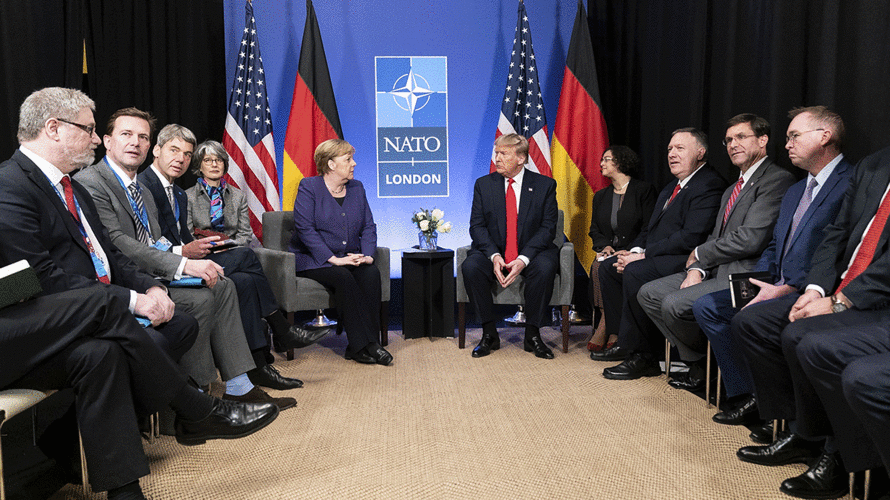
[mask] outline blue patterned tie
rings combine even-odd
[[[145,213],[144,202],[141,194],[141,190],[136,182],[133,182],[127,187],[141,215]],[[135,221],[135,227],[137,239],[144,244],[151,245],[147,229],[143,224],[139,214],[136,214]]]

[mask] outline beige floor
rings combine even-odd
[[[299,352],[297,360],[276,363],[284,374],[304,379],[306,387],[289,393],[299,400],[297,408],[285,411],[266,430],[239,440],[210,442],[200,447],[182,447],[168,436],[145,446],[152,461],[152,475],[141,480],[148,497],[156,499],[573,499],[788,499],[777,490],[781,480],[805,471],[804,465],[770,468],[739,462],[734,450],[749,443],[747,428],[715,425],[702,399],[667,386],[664,376],[635,381],[607,381],[600,375],[603,368],[612,364],[591,361],[584,347],[590,328],[576,327],[568,354],[557,351],[555,360],[540,360],[523,351],[520,329],[502,331],[502,348],[485,359],[471,359],[470,348],[458,350],[456,339],[402,339],[399,332],[391,332],[389,348],[396,360],[391,367],[361,365],[343,360],[344,338],[332,336]],[[70,485],[53,498],[82,498]],[[559,332],[545,330],[545,339],[555,351]],[[479,330],[468,331],[468,346],[478,341]]]

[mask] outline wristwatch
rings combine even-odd
[[[844,311],[848,309],[848,306],[839,299],[837,295],[833,295],[830,297],[832,306],[831,307],[833,313],[839,313]]]

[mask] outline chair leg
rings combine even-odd
[[[286,358],[289,362],[290,361],[294,359],[294,349],[288,349],[286,352]],[[292,312],[288,312],[287,315],[288,322],[292,325],[294,324],[294,313]]]
[[[862,500],[869,500],[870,480],[870,470],[866,469],[864,472],[863,495]],[[856,472],[849,472],[849,492],[848,496],[843,497],[852,500],[857,500],[854,492],[855,480]]]
[[[569,319],[570,305],[562,305],[561,310],[561,324],[563,347],[563,353],[568,353],[569,335],[569,331],[570,323]]]
[[[665,369],[666,379],[670,380],[671,356],[671,346],[670,342],[666,339],[665,342]]]
[[[467,303],[463,302],[458,302],[458,316],[459,348],[462,349],[465,347],[466,321],[466,307]]]
[[[719,412],[720,409],[721,385],[722,374],[719,364],[717,368],[716,391],[716,396],[715,405]]]
[[[705,382],[706,386],[705,388],[706,404],[707,408],[712,408],[711,401],[710,383],[711,363],[711,353],[710,342],[708,342],[706,352],[706,372],[705,376],[706,380]]]
[[[380,308],[380,344],[384,347],[388,345],[388,333],[389,311],[389,301],[382,301]]]
[[[81,470],[83,485],[83,492],[85,497],[89,497],[90,493],[89,479],[85,454],[82,436],[78,428],[78,437],[80,452],[80,458]]]
[[[3,463],[2,454],[2,431],[0,431],[0,500],[6,500],[5,490],[4,475]],[[4,410],[0,410],[0,428],[1,430],[6,417]]]

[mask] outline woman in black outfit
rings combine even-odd
[[[612,185],[602,189],[595,194],[592,201],[590,234],[597,257],[590,269],[590,295],[593,308],[603,308],[598,276],[598,269],[600,261],[621,250],[629,250],[634,240],[649,221],[654,208],[657,193],[653,185],[645,181],[632,178],[639,170],[640,160],[637,154],[627,146],[613,145],[603,153],[600,165],[602,175],[611,181]],[[601,311],[599,323],[587,347],[592,351],[599,351],[612,346],[618,337],[613,335],[606,339],[605,318]]]

